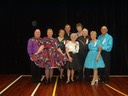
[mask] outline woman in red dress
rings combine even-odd
[[[57,46],[59,46],[57,40],[51,36],[53,36],[53,30],[51,29],[47,29],[47,37],[44,37],[42,40],[42,44],[39,49],[35,54],[33,57],[35,62],[35,63],[39,63],[42,67],[43,68],[45,68],[46,84],[50,83],[52,80],[53,72],[53,68],[57,68],[60,64],[62,64],[66,63],[66,59],[64,58],[63,54],[60,53],[63,53],[59,51],[61,51],[59,47]]]

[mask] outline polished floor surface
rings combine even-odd
[[[9,74],[1,74],[0,77],[0,96],[128,96],[128,77],[127,75],[123,75],[117,76],[118,75],[110,76],[110,82],[107,84],[103,84],[99,82],[99,83],[92,86],[93,85],[89,85],[91,84],[84,81],[80,82],[79,83],[76,79],[75,81],[68,84],[64,83],[66,82],[66,78],[63,78],[61,81],[58,76],[54,76],[53,79],[52,83],[51,83],[47,85],[45,83],[45,76],[42,76],[42,82],[37,84],[33,82],[31,75],[27,75]]]

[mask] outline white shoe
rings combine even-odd
[[[74,79],[71,79],[72,82],[74,82]]]
[[[71,81],[69,80],[67,80],[66,83],[67,84]]]
[[[95,80],[95,83],[98,84],[98,80],[99,79]]]
[[[91,85],[94,85],[95,84],[95,80],[94,82],[92,81],[91,80]]]

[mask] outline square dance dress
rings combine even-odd
[[[105,66],[104,62],[101,55],[100,56],[98,61],[96,61],[96,57],[98,54],[98,50],[100,45],[101,46],[100,42],[97,40],[94,42],[90,41],[90,43],[88,45],[89,51],[85,60],[84,67],[90,69],[100,68],[104,68]]]

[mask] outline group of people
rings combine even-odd
[[[74,74],[77,73],[76,78],[78,77],[78,80],[81,81],[85,79],[88,83],[90,80],[91,69],[93,69],[93,77],[91,81],[91,85],[95,85],[99,81],[99,77],[100,77],[100,81],[104,83],[108,83],[109,82],[110,68],[110,53],[112,49],[113,44],[113,40],[112,36],[108,34],[108,30],[106,26],[102,26],[101,29],[101,35],[98,36],[98,39],[97,37],[97,33],[96,31],[92,31],[90,32],[90,36],[88,35],[88,31],[85,27],[84,29],[82,23],[78,23],[77,22],[76,27],[77,32],[71,32],[71,26],[68,24],[66,24],[64,29],[60,29],[58,35],[58,37],[54,38],[53,37],[53,31],[51,28],[47,29],[47,36],[42,38],[41,37],[41,31],[37,28],[34,32],[34,37],[30,38],[28,42],[27,48],[30,59],[31,68],[31,72],[33,79],[35,83],[39,83],[41,79],[42,74],[41,72],[42,68],[45,68],[45,72],[46,82],[44,83],[48,84],[52,82],[52,78],[54,70],[54,68],[58,68],[60,73],[60,79],[64,78],[63,77],[64,71],[65,69],[67,73],[67,79],[66,83],[74,82]]]

